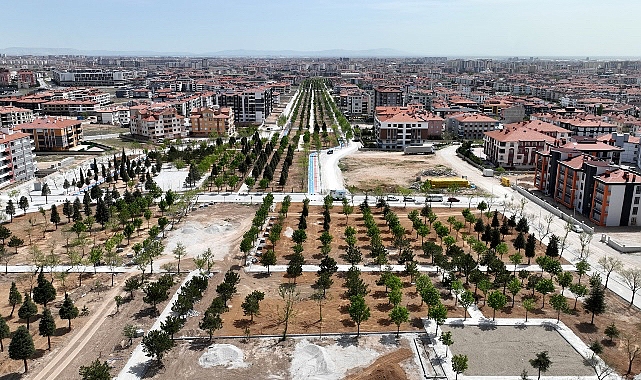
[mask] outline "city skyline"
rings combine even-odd
[[[568,0],[561,3],[545,0],[535,3],[518,0],[424,0],[385,0],[341,2],[328,0],[307,4],[286,0],[275,5],[251,0],[233,3],[193,1],[181,6],[164,1],[136,0],[111,0],[102,2],[99,8],[95,3],[66,0],[54,4],[40,0],[34,0],[21,4],[31,17],[8,19],[0,27],[0,33],[7,37],[0,48],[60,48],[84,51],[140,52],[203,55],[224,51],[276,52],[369,51],[381,50],[389,53],[371,54],[381,56],[443,56],[488,57],[530,56],[553,57],[639,57],[641,52],[635,42],[641,38],[641,28],[633,18],[641,9],[641,4],[631,4],[618,0],[608,2]]]

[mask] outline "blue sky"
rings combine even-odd
[[[641,11],[641,1],[623,0],[316,0],[171,0],[4,0],[3,9],[15,17],[3,17],[0,26],[0,47],[45,47],[135,51],[184,52],[201,53],[232,49],[267,50],[305,50],[391,48],[419,55],[438,56],[641,56],[641,24],[637,19]]]

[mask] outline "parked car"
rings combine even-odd
[[[393,195],[389,195],[386,197],[386,201],[398,201],[399,199],[399,198]]]
[[[413,202],[416,200],[413,197],[409,196],[404,196],[403,198],[403,202]]]
[[[572,226],[572,230],[577,233],[581,233],[584,232],[583,227],[579,224],[573,224]]]
[[[451,203],[456,202],[458,202],[461,201],[457,198],[453,197],[449,197],[447,201]]]
[[[329,149],[327,152],[328,156],[329,155],[334,153],[333,149]]]

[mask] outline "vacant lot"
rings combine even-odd
[[[468,356],[469,369],[464,374],[480,376],[519,376],[524,368],[533,375],[537,373],[529,364],[529,359],[535,358],[536,353],[548,351],[552,364],[545,375],[550,376],[562,376],[593,375],[592,369],[583,363],[583,358],[552,327],[524,326],[511,327],[505,326],[444,326],[444,330],[452,332],[454,343],[451,347],[453,354],[463,354]]]
[[[339,165],[342,171],[346,186],[360,192],[374,190],[379,187],[385,192],[396,192],[399,187],[406,188],[421,176],[421,172],[428,169],[449,169],[449,165],[438,157],[434,155],[405,155],[401,152],[360,151],[340,160]]]

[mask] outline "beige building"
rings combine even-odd
[[[193,110],[190,115],[191,127],[191,135],[195,137],[209,137],[214,135],[219,136],[229,136],[235,133],[234,111],[229,107],[221,107],[215,106],[211,108],[201,108]]]
[[[33,122],[19,125],[14,128],[30,135],[34,142],[36,151],[64,151],[80,145],[82,138],[82,125],[81,121],[70,119],[65,119],[50,117],[36,118]]]

